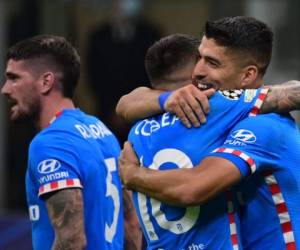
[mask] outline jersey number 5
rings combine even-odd
[[[119,192],[116,186],[116,185],[113,184],[112,179],[112,172],[117,170],[116,162],[115,158],[108,158],[110,159],[105,159],[105,163],[107,167],[108,170],[106,180],[106,187],[107,191],[106,193],[106,197],[111,197],[113,201],[114,207],[113,220],[111,225],[109,226],[106,222],[105,227],[105,240],[111,243],[116,232],[117,225],[120,209],[120,197]]]

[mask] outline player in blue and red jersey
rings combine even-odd
[[[64,38],[50,35],[41,35],[22,41],[10,48],[7,54],[6,81],[0,92],[8,97],[12,105],[11,110],[11,119],[15,121],[22,120],[31,120],[40,131],[31,142],[29,153],[29,161],[26,176],[26,185],[27,199],[32,227],[33,248],[37,250],[58,249],[123,249],[123,222],[122,191],[117,170],[117,160],[120,150],[119,144],[113,134],[97,118],[90,116],[75,108],[72,98],[74,90],[79,78],[80,62],[77,52]]]
[[[300,239],[300,210],[299,201],[300,169],[297,168],[300,162],[300,133],[292,118],[288,114],[286,117],[275,114],[269,114],[248,118],[239,123],[234,127],[222,146],[216,149],[210,156],[217,157],[216,164],[222,164],[228,160],[227,164],[231,165],[239,169],[243,179],[245,179],[240,188],[242,207],[241,211],[242,227],[243,245],[245,249],[299,249]]]
[[[215,87],[232,88],[256,87],[262,84],[262,78],[270,59],[272,36],[259,37],[258,32],[252,30],[259,27],[260,31],[267,30],[267,26],[261,27],[253,18],[236,17],[207,23],[204,37],[199,48],[200,58],[195,69],[195,76],[202,85],[212,82]],[[247,161],[252,167],[253,161],[241,153],[240,157],[232,156],[229,160],[217,155],[207,157],[195,168],[190,167],[199,163],[187,164],[191,169],[187,169],[160,171],[154,171],[144,168],[137,168],[138,163],[130,146],[126,143],[123,155],[120,160],[123,180],[127,187],[146,194],[161,201],[182,206],[193,205],[205,202],[242,179],[242,176],[239,165],[245,166]],[[273,233],[271,219],[269,227],[265,226],[265,230],[256,229],[253,227],[257,219],[263,220],[264,218],[257,210],[249,205],[252,198],[259,206],[264,207],[261,197],[249,194],[245,197],[246,207],[241,210],[241,229],[243,240],[243,246],[248,249],[281,249],[284,244],[295,250],[295,244],[290,242],[292,238],[290,228],[290,223],[285,220],[285,208],[281,201],[276,205],[280,204],[281,214],[276,218],[280,223],[275,234],[269,238],[267,233]],[[279,101],[278,88],[274,87],[270,92],[262,108],[272,110],[277,109],[285,110],[291,103],[294,109],[299,107],[299,101],[287,103],[283,102],[293,89],[288,90],[284,95],[281,104]],[[162,160],[157,157],[151,162],[145,163],[143,154],[142,163],[150,168],[155,169],[163,163],[168,162],[187,162],[187,158],[173,152],[173,154],[166,152]],[[183,146],[189,147],[201,154],[204,146],[216,140],[220,133],[216,129],[214,134],[207,138],[205,144],[198,145],[197,142]],[[141,153],[139,145],[151,147],[158,144],[150,141],[141,145],[136,137],[143,137],[137,130],[130,135],[138,157]],[[152,137],[167,129],[161,123],[148,121]],[[167,141],[163,139],[162,144],[173,146],[180,138],[180,134],[173,133]],[[278,236],[281,232],[285,232],[283,244],[274,246],[274,235]],[[257,36],[250,39],[246,34],[244,41],[240,33],[250,30]],[[200,130],[209,124],[218,128],[218,123],[209,123],[213,116],[211,112],[207,118],[207,123]],[[287,119],[294,134],[298,135],[292,120]],[[297,152],[290,152],[293,156],[294,162],[300,162]],[[229,98],[237,97],[235,92],[223,92]],[[253,120],[256,125],[261,124],[260,120]],[[268,180],[273,186],[274,182],[273,177]],[[263,39],[269,39],[267,45],[263,43]],[[300,146],[294,140],[293,144],[296,148]],[[246,48],[241,48],[240,42],[245,44]],[[211,200],[199,208],[208,206]],[[223,132],[227,133],[227,127],[223,127]],[[206,130],[203,130],[202,136],[205,137]],[[231,42],[238,37],[235,44]],[[274,200],[278,201],[277,197],[273,195]],[[238,32],[230,32],[238,28]],[[248,134],[240,136],[248,138]],[[236,139],[235,144],[241,143]],[[289,104],[283,108],[282,104]],[[189,109],[182,109],[189,113]],[[214,111],[214,102],[211,107]],[[274,215],[269,216],[274,220]],[[215,245],[213,249],[219,249]],[[149,151],[154,155],[156,152]],[[228,30],[230,34],[226,36]],[[256,212],[256,217],[252,216]],[[174,236],[171,241],[175,241]],[[218,122],[222,123],[221,118]],[[262,54],[258,56],[261,50]],[[274,95],[278,97],[273,99]],[[249,96],[243,99],[247,100]],[[279,232],[280,227],[283,230]],[[248,118],[248,120],[256,118]]]
[[[264,95],[265,89],[259,89],[254,92],[251,89],[252,94],[251,101],[245,102],[246,98],[249,94],[248,90],[237,95],[235,100],[231,100],[218,92],[210,99],[211,107],[210,114],[205,125],[195,129],[189,129],[185,128],[178,118],[174,115],[167,113],[146,119],[139,122],[133,127],[128,138],[134,146],[136,152],[143,165],[151,169],[162,170],[177,168],[190,168],[198,164],[203,157],[222,143],[232,127],[238,120],[247,117],[254,107],[261,94]],[[134,201],[144,233],[148,243],[148,249],[193,249],[192,246],[205,249],[233,249],[238,246],[237,236],[237,227],[233,207],[233,201],[224,195],[220,195],[205,204],[198,206],[183,208],[166,205],[141,193],[134,192]]]

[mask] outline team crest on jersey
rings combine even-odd
[[[243,93],[243,90],[220,90],[219,92],[226,98],[230,100],[238,100]]]
[[[257,91],[256,89],[247,89],[245,90],[244,101],[246,102],[250,102],[255,98]]]

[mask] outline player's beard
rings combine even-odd
[[[19,123],[27,122],[35,124],[39,121],[41,110],[41,101],[38,97],[34,96],[36,97],[30,96],[32,97],[27,97],[25,101],[23,102],[26,103],[22,105],[18,103],[19,107],[17,107],[17,111],[15,111],[15,114],[11,114],[11,120],[18,123],[21,122]]]

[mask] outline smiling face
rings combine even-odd
[[[239,89],[244,88],[250,86],[244,86],[249,84],[248,79],[245,79],[248,75],[249,66],[242,63],[241,56],[240,54],[223,46],[219,46],[214,39],[208,39],[203,35],[202,41],[199,47],[200,58],[194,70],[193,77],[196,82],[201,85],[202,84],[206,85],[213,84],[213,87],[217,89]]]
[[[8,99],[11,105],[10,110],[10,117],[12,121],[29,120],[27,119],[33,120],[37,119],[40,112],[41,107],[41,103],[40,96],[38,90],[38,78],[29,67],[24,60],[20,60],[16,61],[11,58],[7,63],[5,74],[6,78],[5,82],[1,90],[1,94],[5,95]]]

